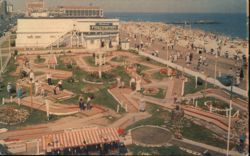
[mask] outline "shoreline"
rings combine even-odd
[[[235,37],[228,35],[225,34],[220,32],[213,32],[204,30],[200,28],[191,28],[191,30],[193,33],[203,33],[209,36],[213,35],[223,39],[226,39],[230,41],[249,42],[248,41],[250,40],[246,38]],[[138,23],[153,24],[163,24],[167,26],[171,26],[176,28],[180,28],[187,31],[190,31],[190,29],[188,28],[186,28],[182,25],[184,24],[177,24],[162,22],[143,21],[138,21],[132,20],[128,21],[120,20],[121,24],[123,23],[127,24],[131,23],[135,23],[136,25],[136,23],[140,24]]]

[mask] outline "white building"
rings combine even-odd
[[[17,26],[17,31],[16,48],[38,48],[61,47],[82,47],[88,49],[97,49],[103,47],[110,48],[118,46],[119,42],[119,19],[92,18],[69,18],[71,17],[55,18],[47,17],[41,18],[28,18],[18,19]]]

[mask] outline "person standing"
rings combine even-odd
[[[11,97],[12,87],[11,83],[9,82],[8,81],[7,90],[9,97]]]
[[[38,81],[39,80],[35,81],[35,96],[37,96],[39,91],[39,85]]]
[[[177,94],[178,93],[174,92],[174,104],[176,104],[177,98]]]
[[[84,102],[82,94],[79,98],[79,105],[80,111],[83,111],[85,109]]]
[[[193,53],[191,51],[190,56],[190,62],[192,62],[193,58]]]
[[[55,96],[56,94],[57,96],[57,87],[59,86],[56,85],[53,90]]]
[[[45,96],[45,90],[43,85],[41,85],[41,94],[44,98]]]
[[[91,108],[91,98],[89,96],[87,99],[87,110],[90,110]]]
[[[62,85],[62,81],[61,79],[58,83],[59,90],[62,91],[63,89]]]
[[[19,85],[17,83],[16,88],[16,95],[18,100],[18,104],[20,107],[20,102],[19,98],[20,100],[19,95]]]
[[[30,77],[30,82],[33,83],[35,82],[35,75],[32,69],[30,72],[29,79]]]
[[[52,85],[52,80],[51,73],[48,73],[47,75],[47,79],[48,85]]]

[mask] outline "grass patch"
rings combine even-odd
[[[45,58],[37,58],[33,61],[36,62],[34,63],[41,64],[45,62]]]
[[[164,99],[166,95],[166,90],[161,88],[159,88],[159,90],[157,94],[148,94],[144,93],[144,90],[146,89],[142,88],[141,93],[146,96],[149,96],[160,99]]]
[[[209,110],[207,106],[204,105],[205,102],[208,101],[212,102],[213,107],[215,107],[219,109],[224,109],[229,108],[229,104],[221,100],[214,97],[206,97],[204,98],[200,98],[196,99],[197,101],[197,105],[202,108],[206,110]],[[219,112],[215,112],[222,115],[226,115],[226,112],[222,112],[218,111]],[[232,112],[233,115],[236,111],[233,107]]]
[[[118,62],[123,62],[128,58],[125,56],[117,56],[119,57],[115,57],[111,59],[111,61]]]
[[[87,56],[83,57],[84,61],[89,65],[91,66],[95,66],[95,58],[92,56]]]
[[[195,77],[191,76],[184,76],[188,78],[188,80],[185,84],[184,93],[184,95],[195,93],[205,89],[206,82],[204,80],[202,84],[203,85],[197,85],[197,88],[195,88],[196,84],[195,79]],[[212,83],[207,83],[207,88],[214,88],[214,85],[210,84]]]
[[[161,108],[160,106],[150,103],[146,103],[146,111],[148,111],[152,116],[148,118],[141,120],[127,127],[126,130],[127,132],[130,129],[140,126],[145,125],[151,125],[160,126],[164,125],[164,121],[169,118],[170,120],[170,112]]]
[[[170,77],[171,76],[169,76],[166,74],[159,73],[161,72],[159,71],[154,73],[153,73],[152,77],[155,79],[159,80],[163,80],[162,79]]]
[[[118,104],[119,106],[119,103],[112,97],[113,96],[109,94],[106,88],[105,88],[103,89],[102,89],[95,93],[94,94],[95,97],[93,101],[95,103],[109,108],[116,111],[117,107]],[[124,112],[126,111],[122,108],[120,108],[120,112]]]
[[[211,145],[217,147],[223,148],[225,149],[227,144],[226,141],[219,139],[214,136],[214,132],[213,132],[208,129],[194,123],[187,119],[184,119],[183,123],[183,128],[181,128],[181,132],[183,136],[184,137],[188,139],[189,139],[203,143]],[[187,124],[189,121],[190,125]],[[231,147],[233,147],[232,145]],[[205,138],[207,139],[204,139]]]
[[[115,75],[111,73],[106,72],[102,72],[102,76],[103,77],[99,78],[99,73],[95,73],[97,72],[93,73],[89,73],[85,76],[85,80],[93,82],[106,82],[104,83],[112,82],[116,81]]]
[[[3,56],[2,57],[3,64],[6,62],[8,57],[5,55]]]
[[[215,133],[204,127],[198,125],[194,123],[188,119],[184,118],[182,122],[181,131],[183,137],[189,139],[197,141],[203,143],[223,148],[226,148],[226,141],[219,139],[215,137]],[[153,125],[158,126],[167,125],[168,129],[172,131],[173,135],[175,131],[173,123],[171,120],[171,113],[168,111],[163,109],[159,106],[151,103],[147,103],[146,108],[146,112],[147,110],[152,116],[146,119],[137,122],[131,125],[126,128],[126,131],[133,128],[144,125]],[[167,123],[163,122],[167,120]],[[159,111],[156,110],[158,109]]]
[[[129,82],[131,78],[125,71],[124,67],[122,66],[120,66],[116,68],[111,71],[111,73],[117,76],[119,75],[121,78],[123,82],[124,80],[125,84],[125,85],[129,85]]]
[[[165,146],[157,147],[146,147],[140,146],[133,144],[132,145],[128,145],[127,147],[133,154],[134,155],[158,155],[175,156],[182,156],[180,155],[185,156],[183,155],[187,156],[191,156],[193,155],[181,150],[178,146],[174,146],[164,147]]]
[[[146,66],[141,64],[135,64],[136,68],[136,73],[140,75],[142,75],[144,70],[150,69]]]
[[[106,83],[103,85],[93,85],[82,82],[82,79],[85,78],[88,73],[79,69],[75,68],[73,70],[73,76],[77,81],[78,82],[71,83],[67,81],[63,81],[63,88],[73,92],[76,96],[70,99],[65,100],[59,103],[64,103],[64,104],[68,103],[73,104],[71,103],[78,104],[78,99],[81,94],[85,97],[85,100],[88,96],[92,96],[93,94],[94,98],[93,103],[104,106],[116,111],[117,106],[119,103],[109,94],[107,90],[109,86],[110,85]],[[92,93],[90,93],[82,92],[82,89],[87,86],[90,87],[98,87],[99,89],[100,90]],[[121,108],[122,112],[123,111],[125,110]]]
[[[71,64],[63,63],[64,62],[60,59],[65,56],[60,56],[58,57],[57,58],[57,62],[56,69],[64,70],[68,71],[72,71],[76,66],[76,64],[72,64],[71,66]]]
[[[10,103],[3,105],[6,106],[6,105],[15,107],[17,109],[24,109],[28,110],[30,114],[27,120],[26,120],[22,123],[15,125],[6,125],[0,124],[0,128],[6,128],[11,130],[15,129],[19,129],[25,126],[32,125],[40,124],[42,123],[46,123],[57,120],[58,118],[59,120],[59,117],[54,115],[50,115],[50,119],[48,122],[46,112],[44,112],[34,109],[31,111],[32,110],[28,107],[24,106],[19,106],[15,103]]]
[[[13,83],[11,84],[15,84],[18,78],[19,77],[10,76],[10,73],[15,71],[17,67],[16,63],[15,65],[15,61],[12,57],[9,62],[9,63],[6,68],[6,72],[2,75],[3,81],[3,82],[0,89],[0,101],[3,97],[7,97],[8,93],[7,92],[7,86],[8,82]]]

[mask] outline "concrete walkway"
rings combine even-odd
[[[206,89],[206,90],[202,92],[204,92],[206,96],[211,96],[219,99],[223,101],[224,101],[229,104],[230,99],[230,95],[228,94],[224,91],[216,89]],[[233,98],[232,101],[232,105],[233,105],[241,109],[241,110],[248,111],[248,102],[240,99],[238,98]],[[185,97],[190,98],[199,98],[203,97],[203,94],[201,92],[197,92],[195,93],[186,95]]]
[[[138,112],[136,113],[129,113],[124,116],[113,123],[114,124],[109,125],[109,127],[114,127],[125,128],[130,125],[140,120],[145,119],[151,116],[149,113],[145,112]]]
[[[214,153],[219,153],[223,155],[226,155],[227,152],[226,149],[224,149],[217,147],[213,146],[198,142],[184,138],[182,139],[174,139],[173,138],[172,143],[181,142],[181,143],[193,145],[198,147],[204,150],[201,151],[209,150],[208,151],[216,152]],[[230,156],[244,156],[244,154],[240,154],[240,153],[236,151],[232,151],[231,149],[230,154]]]

